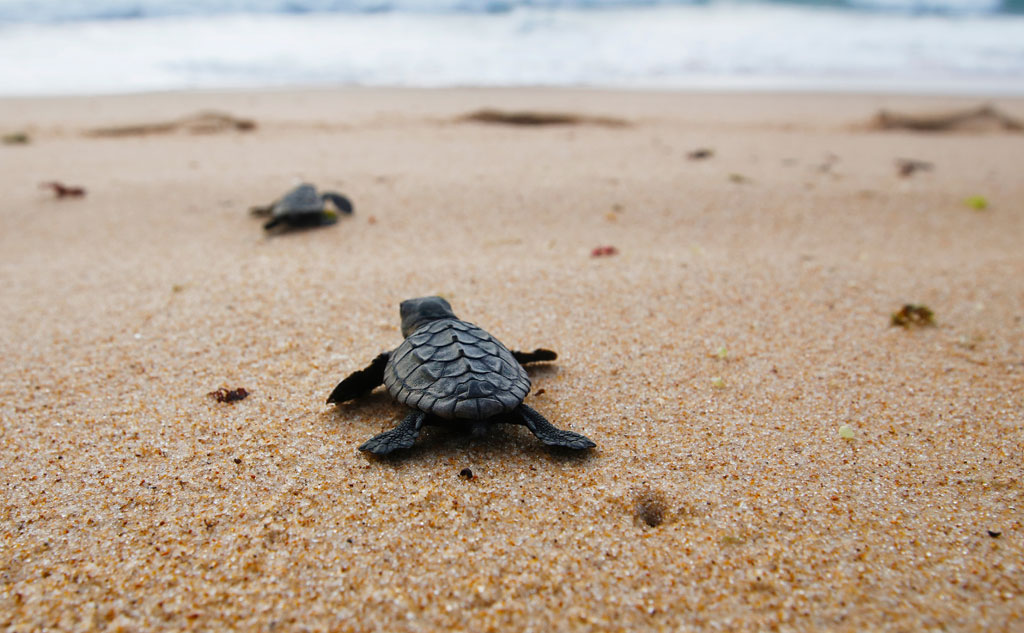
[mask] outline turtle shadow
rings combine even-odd
[[[308,234],[309,232],[326,229],[339,225],[341,220],[324,224],[316,224],[305,226],[283,226],[275,227],[269,230],[264,230],[263,240],[267,241],[278,240]]]
[[[553,465],[582,465],[591,462],[600,456],[598,449],[580,450],[544,444],[523,425],[515,424],[501,424],[491,429],[486,438],[466,438],[465,443],[459,446],[467,445],[471,450],[474,444],[487,444],[474,453],[474,458],[499,461],[506,456],[514,454],[521,458],[535,459]]]
[[[581,465],[592,462],[600,457],[599,449],[579,450],[555,446],[548,446],[536,441],[535,445],[522,447],[523,453],[544,460],[549,463],[563,465]]]
[[[536,378],[549,378],[558,374],[559,373],[559,369],[557,365],[550,363],[543,363],[545,364],[531,365],[525,365],[524,368],[531,379]]]
[[[384,392],[368,394],[356,400],[338,404],[330,405],[323,413],[324,418],[329,425],[340,428],[344,427],[354,433],[362,433],[365,427],[365,432],[371,432],[371,427],[378,428],[377,433],[387,429],[382,427],[385,423],[396,424],[401,420],[400,412],[391,398]]]
[[[457,441],[453,441],[453,435],[459,435],[458,431],[441,427],[429,427],[424,429],[414,445],[407,449],[401,449],[385,455],[379,455],[368,452],[360,451],[366,462],[387,466],[397,470],[410,466],[431,462],[439,463],[450,457],[455,457],[459,453]]]
[[[478,462],[501,461],[505,456],[515,453],[544,460],[552,464],[582,464],[598,458],[598,451],[590,450],[581,451],[562,447],[548,446],[542,443],[523,426],[514,424],[498,424],[483,437],[475,437],[469,432],[455,426],[443,425],[426,426],[413,447],[396,451],[387,455],[363,454],[368,462],[385,464],[396,468],[406,464],[419,464],[427,461],[440,462],[453,458],[463,458],[470,454]]]
[[[375,411],[382,411],[393,410],[398,413],[400,407],[396,406],[394,399],[384,390],[377,390],[353,400],[334,405],[334,416],[341,416],[345,414],[357,414],[364,413],[371,409]]]
[[[545,445],[522,424],[507,422],[495,422],[484,436],[474,436],[468,429],[457,423],[437,422],[435,418],[435,423],[426,425],[412,447],[386,455],[364,454],[368,461],[394,465],[459,456],[471,450],[477,458],[483,458],[493,452],[497,455],[516,453],[528,454],[555,463],[582,463],[594,458],[598,452],[591,450],[579,450]],[[333,410],[324,411],[326,420],[331,424],[344,425],[353,433],[366,433],[364,441],[399,424],[409,410],[395,402],[385,390],[377,390],[355,400],[334,405]]]

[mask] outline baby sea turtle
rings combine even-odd
[[[327,403],[342,403],[364,395],[383,383],[394,398],[414,409],[397,426],[368,440],[358,449],[381,455],[412,446],[424,424],[454,423],[469,427],[474,436],[484,435],[492,424],[504,422],[524,425],[545,444],[579,450],[595,447],[595,443],[581,434],[556,428],[538,412],[523,403],[531,384],[522,364],[553,360],[558,356],[550,350],[538,349],[532,352],[512,352],[493,336],[473,324],[458,319],[445,299],[434,296],[403,301],[400,305],[404,342],[393,351],[379,354],[366,369],[357,371],[339,383],[328,398]]]
[[[314,185],[303,183],[291,190],[278,200],[267,206],[251,207],[251,214],[261,216],[270,216],[271,219],[264,224],[264,229],[269,230],[282,224],[290,228],[298,228],[322,226],[333,224],[337,222],[339,212],[347,215],[353,213],[353,205],[346,197],[334,192],[318,193]],[[331,202],[335,208],[328,207],[327,201]]]

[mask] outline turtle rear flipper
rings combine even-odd
[[[521,404],[516,409],[514,413],[519,415],[525,425],[537,438],[547,445],[579,450],[593,448],[597,445],[587,437],[575,432],[557,428],[539,413],[525,404]]]
[[[412,411],[395,428],[377,435],[358,447],[360,451],[369,452],[379,455],[385,455],[399,449],[412,447],[420,432],[427,414],[421,411]]]
[[[338,384],[327,399],[327,403],[340,403],[352,400],[371,391],[383,383],[385,368],[390,356],[390,352],[383,352],[374,359],[369,366],[362,370],[356,371]]]

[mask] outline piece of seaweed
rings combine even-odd
[[[619,127],[627,125],[625,120],[612,117],[593,116],[572,113],[533,111],[508,111],[493,109],[482,109],[458,117],[457,121],[522,126],[582,125],[586,124]]]
[[[882,109],[875,115],[870,125],[873,129],[888,130],[907,130],[925,132],[939,132],[975,129],[992,128],[1010,131],[1024,131],[1024,125],[1018,120],[1002,112],[989,103],[973,108],[935,113],[899,113]]]
[[[87,131],[85,135],[97,137],[116,137],[137,136],[185,131],[194,134],[204,134],[231,131],[238,131],[245,132],[254,130],[257,126],[253,120],[240,118],[230,114],[217,111],[203,111],[171,121],[97,128]]]

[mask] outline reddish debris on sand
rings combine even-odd
[[[40,183],[40,189],[51,189],[57,198],[72,197],[83,197],[87,191],[83,187],[66,185],[58,181]]]
[[[233,390],[229,390],[225,388],[218,389],[207,394],[219,402],[225,402],[230,403],[241,400],[247,397],[250,393],[244,388],[240,387]]]
[[[591,257],[597,257],[612,256],[618,254],[618,250],[616,247],[609,245],[602,245],[594,248],[591,253]]]

